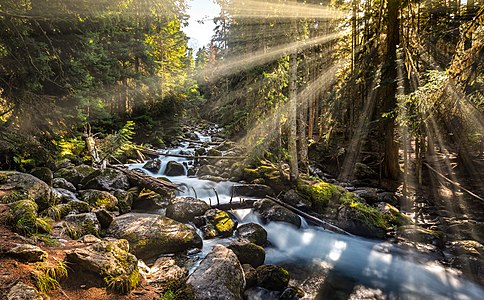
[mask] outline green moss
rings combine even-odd
[[[297,189],[299,193],[308,199],[312,204],[312,208],[316,211],[320,213],[326,208],[333,202],[337,202],[342,194],[338,187],[332,184],[321,181],[311,183],[303,180],[299,180],[297,185]]]
[[[38,264],[34,273],[35,282],[37,289],[41,292],[46,294],[50,291],[55,289],[60,288],[59,280],[64,279],[62,278],[67,278],[68,274],[67,267],[65,263],[59,260],[55,265],[51,265],[47,263],[42,264]]]
[[[235,224],[228,214],[226,212],[219,210],[213,219],[213,224],[215,228],[222,236],[231,235],[233,230],[235,226]]]
[[[140,276],[139,272],[136,267],[130,274],[124,274],[116,276],[109,275],[103,278],[106,284],[108,289],[121,294],[128,294],[132,290],[138,286],[140,282]]]
[[[38,232],[43,233],[50,233],[52,230],[52,225],[53,221],[49,217],[44,217],[38,218],[37,215],[38,205],[34,201],[27,199],[18,201],[11,204],[10,209],[10,213],[8,219],[14,230],[19,233],[29,236]]]
[[[27,194],[23,192],[15,190],[1,196],[0,197],[0,203],[9,204],[23,199],[27,198]]]
[[[389,226],[388,222],[386,221],[382,212],[376,208],[372,207],[360,202],[356,201],[352,201],[349,205],[354,211],[356,215],[360,217],[367,222],[375,226],[380,228],[387,229]]]

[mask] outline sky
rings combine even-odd
[[[195,52],[200,48],[208,44],[212,36],[215,25],[213,21],[213,18],[219,15],[220,9],[218,5],[213,2],[213,0],[191,0],[188,2],[190,7],[188,11],[189,17],[189,25],[182,30],[187,34],[190,39],[188,45],[193,48]],[[203,21],[203,24],[201,24],[197,21]]]

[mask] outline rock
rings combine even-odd
[[[304,297],[305,294],[304,293],[302,290],[295,287],[288,287],[282,292],[278,299],[281,300],[296,300]]]
[[[117,198],[108,192],[104,191],[90,189],[88,190],[83,190],[79,192],[80,200],[87,202],[91,205],[96,207],[110,210],[114,210],[117,206],[118,202]]]
[[[214,226],[212,224],[208,224],[203,226],[199,229],[202,231],[203,237],[205,239],[211,239],[217,237],[218,233]]]
[[[384,220],[380,213],[378,214],[374,211],[370,209],[367,210],[361,209],[358,206],[344,205],[340,207],[335,222],[337,226],[350,233],[361,236],[371,238],[384,238],[386,234],[386,230],[383,224]]]
[[[87,234],[78,240],[84,243],[89,244],[97,243],[101,242],[101,239],[93,235],[89,234]]]
[[[248,288],[253,287],[257,285],[257,281],[256,270],[252,265],[248,264],[243,264],[242,267],[243,269],[246,282],[246,288]]]
[[[236,242],[227,247],[235,253],[241,264],[249,264],[253,266],[253,267],[257,267],[263,264],[265,260],[265,253],[264,248],[255,244],[251,243],[243,242]]]
[[[369,288],[361,285],[357,285],[353,290],[353,292],[349,296],[348,300],[383,300],[388,299],[384,292],[378,289]]]
[[[274,265],[263,265],[256,268],[257,280],[257,285],[264,288],[275,291],[282,291],[287,288],[290,278],[289,272],[282,267]]]
[[[148,274],[146,274],[145,278],[148,284],[153,286],[157,288],[159,292],[163,293],[168,290],[174,291],[183,284],[186,280],[188,275],[188,271],[184,268],[178,266],[173,258],[169,257],[161,257],[155,261],[154,265],[150,268]]]
[[[261,226],[259,224],[253,223],[249,223],[241,225],[237,228],[236,233],[237,237],[242,240],[250,242],[260,246],[264,246],[267,242],[267,233],[265,229]]]
[[[138,286],[140,280],[139,275],[137,258],[128,252],[129,250],[128,242],[125,240],[114,240],[106,239],[82,248],[78,248],[71,250],[67,250],[65,259],[70,265],[73,270],[83,269],[98,276],[107,284],[108,288],[120,293],[126,293]]]
[[[155,174],[159,172],[161,167],[161,160],[157,158],[150,160],[144,164],[143,168]]]
[[[382,212],[384,217],[387,221],[389,224],[398,226],[407,225],[413,224],[413,220],[408,216],[402,213],[395,207],[390,204],[382,202],[381,202],[377,204],[377,208]]]
[[[63,178],[54,178],[52,182],[52,186],[55,188],[64,189],[75,193],[76,189],[72,183]]]
[[[185,175],[185,167],[181,163],[174,161],[169,161],[166,166],[165,174],[163,175],[170,176],[180,176]]]
[[[371,205],[375,204],[379,202],[378,193],[378,189],[374,188],[361,188],[363,189],[358,189],[352,192],[362,199],[367,203]]]
[[[200,166],[196,173],[196,176],[200,177],[203,176],[213,176],[218,174],[217,168],[213,166],[209,165],[203,165],[201,166]]]
[[[118,170],[108,168],[104,170],[98,170],[92,173],[81,181],[84,189],[92,189],[105,191],[122,190],[127,190],[129,187],[129,182],[127,176],[122,172]]]
[[[195,176],[197,171],[195,168],[189,168],[187,171],[187,176]]]
[[[156,211],[160,209],[165,208],[169,205],[169,199],[164,197],[157,193],[150,190],[146,190],[144,189],[138,196],[135,200],[132,206],[132,209],[138,212],[151,212]]]
[[[233,187],[234,191],[234,196],[248,197],[263,198],[267,196],[273,196],[274,194],[273,190],[268,186],[267,185],[257,184],[238,184]]]
[[[134,201],[137,196],[138,192],[137,188],[133,188],[127,191],[121,190],[117,190],[113,192],[113,194],[118,200],[117,208],[118,207],[119,208],[119,212],[122,214],[130,212],[132,210],[132,206]]]
[[[0,171],[0,202],[5,203],[11,203],[19,200],[28,199],[33,199],[38,204],[40,209],[42,210],[54,204],[55,199],[53,199],[51,189],[45,182],[29,174],[12,171]]]
[[[258,213],[262,217],[265,222],[276,221],[289,223],[299,227],[301,226],[301,221],[298,215],[268,199],[262,199],[254,203],[254,211]]]
[[[208,223],[212,225],[215,229],[217,233],[217,236],[226,237],[231,237],[236,227],[236,223],[232,219],[226,212],[218,209],[210,209],[205,213],[205,217]]]
[[[480,256],[484,254],[484,246],[480,243],[476,241],[472,240],[456,240],[458,241],[454,241],[450,242],[449,249],[450,252],[455,255],[461,255]]]
[[[280,291],[273,291],[260,287],[253,287],[246,289],[244,292],[244,299],[251,300],[278,300],[281,293]]]
[[[46,260],[48,256],[47,252],[43,251],[40,247],[28,244],[20,244],[11,249],[7,251],[7,254],[13,258],[28,262],[35,262],[44,261]]]
[[[367,165],[366,165],[362,163],[356,163],[355,166],[354,173],[354,177],[357,179],[378,179],[378,173],[377,173]]]
[[[55,161],[54,165],[54,170],[58,170],[64,168],[76,166],[67,158],[63,158],[65,159],[60,159]]]
[[[129,213],[115,218],[108,230],[113,237],[129,240],[131,252],[141,259],[156,257],[162,254],[175,253],[182,252],[192,248],[202,248],[202,240],[195,230],[191,227],[162,216],[150,214],[136,213]]]
[[[108,228],[114,219],[114,218],[113,214],[104,209],[99,209],[95,211],[94,212],[100,224],[102,229],[104,229]]]
[[[38,205],[34,201],[30,200],[21,200],[10,204],[9,207],[10,209],[8,219],[10,224],[16,232],[29,236],[35,233],[50,233],[52,230],[52,220],[45,218],[38,218]]]
[[[397,230],[397,236],[408,240],[421,243],[425,243],[435,245],[442,245],[443,241],[443,233],[435,231],[418,226],[414,225],[406,225],[404,226],[400,226]]]
[[[283,201],[288,204],[302,210],[306,210],[306,211],[310,210],[312,205],[310,200],[306,199],[306,198],[299,195],[297,191],[293,189],[292,189],[288,191],[282,196]]]
[[[53,181],[53,173],[49,168],[43,167],[38,167],[31,170],[30,174],[41,180],[45,182],[48,186],[52,187]]]
[[[222,151],[226,151],[234,147],[235,146],[235,142],[231,141],[224,141],[219,145],[214,148],[215,150]]]
[[[35,288],[20,281],[12,287],[6,297],[7,300],[41,300],[43,299],[40,295]]]
[[[378,202],[385,202],[390,204],[394,206],[398,205],[400,201],[399,200],[395,195],[394,193],[390,192],[380,192],[382,193],[378,193]]]
[[[213,148],[209,149],[207,151],[207,156],[222,156],[222,152]]]
[[[232,251],[221,245],[216,245],[200,264],[200,265],[190,277],[186,284],[192,287],[194,299],[199,300],[229,300],[227,299],[239,300],[243,299],[242,294],[245,287],[245,281],[242,267],[237,259],[236,255]]]
[[[183,223],[191,222],[195,217],[204,215],[205,213],[210,207],[207,203],[201,200],[190,197],[186,198],[182,197],[177,197],[167,206],[166,213],[166,217],[170,218]]]
[[[195,149],[195,155],[198,156],[203,156],[207,154],[207,150],[204,148],[203,147]]]
[[[70,182],[75,186],[76,186],[86,177],[92,173],[96,171],[96,169],[87,165],[81,165],[79,166],[74,166],[60,169],[55,172],[54,175],[55,178],[63,178]]]
[[[66,216],[64,227],[66,228],[69,236],[74,239],[77,239],[87,234],[91,234],[97,236],[98,236],[101,228],[101,226],[97,218],[95,213],[81,213],[83,214],[70,215]]]
[[[63,203],[67,203],[71,201],[78,200],[77,196],[71,191],[61,188],[55,188],[54,187],[53,192],[55,192],[57,197],[58,197],[58,201],[56,202]]]

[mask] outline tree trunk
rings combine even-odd
[[[295,182],[298,177],[298,166],[297,143],[297,74],[297,49],[293,49],[290,55],[289,62],[289,105],[288,118],[289,126],[288,143],[290,174],[290,178],[291,182]],[[291,22],[291,29],[293,32],[293,37],[296,38],[296,30],[297,30],[294,18]]]
[[[387,28],[385,64],[382,74],[383,80],[387,82],[382,88],[382,112],[387,114],[383,119],[384,149],[384,156],[383,175],[388,178],[395,179],[399,177],[400,171],[398,161],[398,145],[395,141],[395,128],[396,108],[397,72],[396,63],[397,55],[396,51],[399,40],[399,15],[400,0],[387,0]]]

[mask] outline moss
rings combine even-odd
[[[321,181],[313,182],[308,182],[303,180],[299,180],[297,186],[298,192],[308,199],[312,203],[312,207],[315,211],[320,213],[332,203],[336,203],[338,201],[342,194],[338,187],[332,184]]]
[[[15,231],[28,236],[39,232],[42,233],[50,233],[52,230],[52,225],[53,221],[47,217],[37,217],[38,205],[34,201],[27,199],[18,201],[11,204],[10,209],[10,213],[8,219],[9,222],[12,226]]]
[[[356,215],[360,217],[367,222],[375,226],[380,228],[387,229],[389,226],[388,222],[385,220],[384,215],[381,211],[376,208],[372,207],[360,202],[356,201],[352,201],[352,202],[348,204],[354,211]]]
[[[65,263],[59,260],[54,266],[48,263],[38,264],[34,273],[35,282],[37,289],[41,292],[46,294],[50,291],[55,289],[60,288],[59,280],[67,278],[68,274],[67,267]]]
[[[214,217],[213,215],[212,223],[219,234],[223,236],[230,236],[234,230],[235,224],[228,214],[224,211],[220,210],[219,209]]]
[[[128,294],[132,290],[138,286],[140,282],[140,276],[139,272],[136,267],[130,274],[125,274],[114,276],[109,275],[103,278],[106,284],[108,289],[121,294]]]
[[[19,191],[15,191],[15,190],[6,193],[2,195],[0,193],[0,203],[8,204],[27,198],[27,194],[25,192]]]

